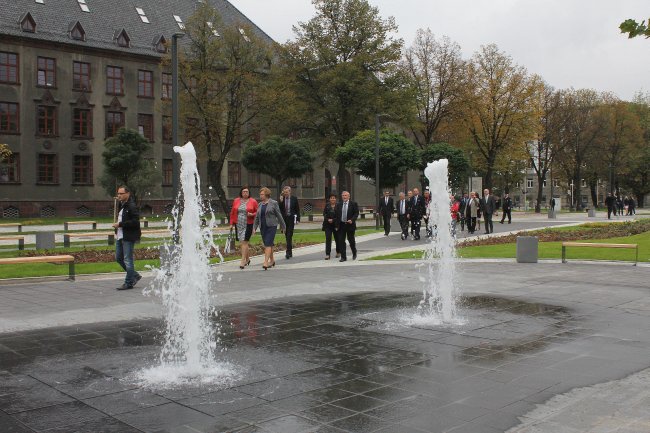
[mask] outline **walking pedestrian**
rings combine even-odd
[[[325,250],[325,260],[330,260],[332,238],[334,238],[336,258],[340,257],[339,239],[336,227],[336,207],[337,199],[336,194],[330,194],[328,203],[325,206],[323,213],[323,220],[322,229],[325,233],[326,237]]]
[[[459,218],[460,216],[461,231],[464,231],[466,222],[466,217],[467,205],[469,202],[469,198],[468,193],[464,193],[464,194],[460,201]]]
[[[493,233],[493,225],[492,216],[496,209],[496,204],[494,196],[490,194],[489,188],[488,190],[487,188],[483,190],[484,196],[481,202],[481,212],[483,213],[485,225],[485,233],[488,234]]]
[[[405,196],[404,192],[399,192],[399,200],[397,204],[397,211],[398,221],[400,225],[401,231],[401,239],[406,240],[409,235],[409,222],[407,218],[409,207],[408,201]]]
[[[134,256],[135,243],[140,241],[141,235],[141,231],[139,217],[139,210],[131,196],[130,191],[127,186],[120,186],[117,190],[117,195],[119,202],[119,207],[117,217],[117,221],[112,225],[115,231],[116,247],[116,261],[126,273],[124,283],[116,290],[125,290],[132,289],[142,277],[135,269]]]
[[[286,226],[284,218],[277,201],[271,199],[271,192],[269,188],[265,187],[260,189],[260,201],[258,211],[255,216],[253,227],[254,234],[259,226],[265,253],[263,268],[265,270],[276,265],[273,253],[274,241],[278,225],[281,225],[281,231],[286,231]]]
[[[341,256],[340,262],[344,262],[347,260],[346,249],[346,237],[353,255],[352,259],[356,260],[357,256],[357,252],[355,236],[356,226],[356,221],[359,215],[359,209],[357,203],[350,200],[350,193],[347,191],[343,191],[341,195],[342,202],[338,203],[335,208],[337,217],[336,223],[339,236],[339,248]]]
[[[451,232],[453,237],[456,238],[456,227],[459,217],[460,201],[456,199],[455,195],[450,195],[450,203],[451,201],[450,208],[452,222],[451,220]]]
[[[607,213],[608,219],[611,219],[611,216],[613,212],[615,216],[616,215],[615,204],[615,199],[610,192],[608,194],[605,200],[605,204],[607,207]]]
[[[504,197],[502,200],[502,217],[500,221],[502,225],[507,215],[508,220],[508,224],[511,224],[511,215],[512,201],[508,193],[505,193]]]
[[[292,239],[295,225],[299,223],[300,219],[300,209],[297,197],[292,196],[292,191],[290,186],[284,186],[280,199],[280,207],[282,211],[283,218],[286,228],[285,227],[286,250],[285,258],[289,260],[292,256]]]
[[[411,205],[407,217],[411,223],[412,230],[413,234],[413,240],[420,240],[420,235],[421,221],[426,212],[426,210],[423,197],[420,196],[419,188],[413,188],[412,192],[413,194],[411,198]]]
[[[240,252],[241,254],[240,269],[242,269],[250,264],[250,255],[249,242],[252,235],[253,225],[258,208],[258,203],[254,198],[250,197],[250,192],[249,187],[245,186],[240,189],[239,197],[235,198],[232,205],[230,215],[230,220],[231,230],[234,230],[236,234],[236,239],[240,241]]]
[[[470,197],[468,203],[466,207],[466,219],[469,233],[472,234],[475,232],[480,210],[480,203],[476,193],[477,192],[470,192]]]
[[[390,222],[394,208],[393,200],[390,196],[390,191],[384,191],[384,197],[381,198],[379,205],[378,213],[382,216],[385,235],[388,236],[390,232]]]

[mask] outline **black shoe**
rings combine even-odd
[[[290,259],[291,257],[291,255],[287,255],[289,254],[285,255],[286,260],[287,259]]]
[[[353,253],[353,255],[352,259],[355,260],[357,259],[357,253],[355,253],[357,252]]]
[[[505,222],[503,221],[498,222],[501,224],[502,224]]]
[[[343,262],[345,262],[347,259],[346,258],[342,258],[338,261]]]
[[[133,285],[129,285],[125,283],[123,285],[117,288],[117,290],[126,290],[133,289],[134,286]]]
[[[143,277],[139,274],[137,274],[134,281],[132,285],[132,287],[136,285],[142,278]]]

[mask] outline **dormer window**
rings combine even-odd
[[[163,53],[163,54],[167,52],[167,42],[163,35],[155,39],[154,40],[153,44],[155,48],[158,53]]]
[[[136,7],[136,10],[140,18],[143,23],[150,23],[150,22],[143,9],[138,7]]]
[[[70,37],[75,40],[81,41],[85,41],[86,39],[86,35],[85,31],[79,21],[78,21],[70,25]]]
[[[80,7],[82,11],[86,12],[90,12],[88,5],[86,4],[86,0],[77,0]]]
[[[119,33],[116,38],[117,45],[121,47],[128,48],[130,47],[130,38],[127,33],[125,29],[122,29]]]
[[[178,26],[181,30],[185,30],[185,26],[183,22],[181,17],[178,15],[173,15],[176,22]]]
[[[36,25],[35,21],[30,13],[28,11],[22,18],[20,22],[22,32],[26,32],[35,33],[36,29]]]
[[[212,32],[214,36],[219,37],[220,35],[218,31],[216,29],[213,23],[211,22],[206,22],[207,25]]]

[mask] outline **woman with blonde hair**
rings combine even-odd
[[[240,189],[239,197],[234,200],[231,208],[230,219],[231,231],[236,229],[237,238],[240,242],[241,258],[240,269],[242,269],[250,264],[249,241],[252,235],[254,219],[258,209],[258,204],[256,200],[250,197],[250,189],[245,186]]]
[[[286,228],[285,222],[277,201],[271,199],[271,192],[269,188],[263,187],[260,190],[260,201],[258,211],[255,216],[253,227],[254,234],[259,226],[265,254],[263,269],[266,270],[270,267],[276,266],[273,254],[274,239],[276,234],[278,223],[281,227],[282,233]]]

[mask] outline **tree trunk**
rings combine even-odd
[[[541,207],[543,192],[543,184],[545,176],[545,174],[539,173],[538,174],[538,184],[537,199],[535,205],[535,213],[541,213]]]
[[[228,215],[229,209],[226,193],[221,183],[221,177],[223,169],[223,161],[208,160],[207,164],[208,176],[210,183],[210,185],[216,193],[218,198],[221,211]]]
[[[597,181],[590,181],[589,183],[590,191],[593,207],[595,210],[598,206],[598,202],[597,191],[596,186],[597,188]]]
[[[644,206],[644,198],[645,194],[643,193],[635,193],[637,201],[636,206],[636,207],[641,208],[645,207]]]
[[[343,163],[339,162],[339,164],[337,172],[337,193],[340,197],[341,192],[345,191],[349,191],[350,193],[350,185],[346,185],[346,177],[347,179],[346,173],[345,166]]]

